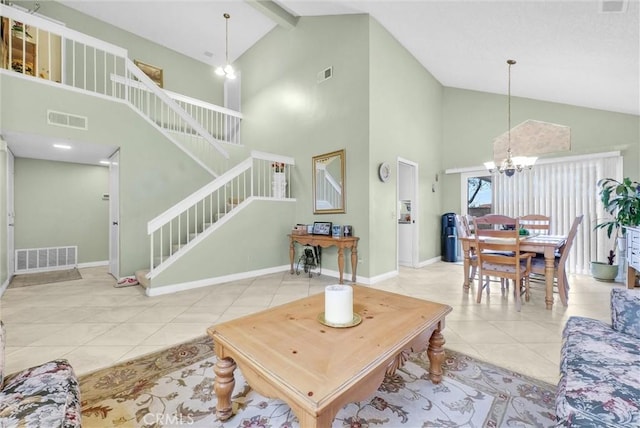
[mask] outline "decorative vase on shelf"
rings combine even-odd
[[[286,197],[286,185],[287,185],[285,173],[283,172],[273,172],[272,191],[272,197],[281,199]]]

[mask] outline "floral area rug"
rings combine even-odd
[[[232,397],[234,416],[225,422],[218,421],[215,415],[216,398],[213,390],[215,357],[210,337],[205,336],[189,342],[82,376],[80,380],[83,427],[265,427],[291,428],[299,426],[297,418],[284,402],[259,395],[249,387],[238,368],[235,372],[236,384]],[[474,359],[463,354],[446,350],[443,382],[436,386],[428,380],[428,360],[426,353],[412,354],[410,360],[393,376],[388,376],[376,392],[367,400],[349,404],[339,411],[332,427],[549,427],[555,423],[554,406],[555,386]]]

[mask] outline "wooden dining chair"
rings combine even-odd
[[[520,225],[523,228],[533,233],[538,234],[550,234],[550,228],[551,218],[547,216],[539,214],[530,214],[523,216],[519,217]]]
[[[522,252],[520,249],[519,220],[511,217],[493,214],[475,218],[474,222],[476,243],[476,252],[478,259],[479,274],[477,296],[476,303],[481,303],[483,289],[486,288],[489,295],[489,280],[482,283],[482,279],[489,276],[498,277],[506,281],[512,280],[514,284],[513,291],[517,311],[521,310],[521,295],[524,290],[526,300],[529,300],[529,275],[531,271],[531,261],[534,256],[534,253]]]
[[[458,238],[471,238],[472,236],[471,229],[468,220],[467,216],[461,215],[456,214],[456,221]],[[472,283],[476,275],[478,266],[477,261],[477,257],[475,253],[475,249],[471,248],[469,256],[471,269],[469,280],[470,283]]]
[[[564,245],[560,249],[554,260],[554,276],[560,299],[564,306],[568,306],[568,296],[569,288],[568,277],[566,273],[566,262],[574,241],[577,234],[577,231],[583,219],[584,215],[579,215],[574,220]],[[544,258],[537,257],[532,260],[532,272],[541,275],[545,275],[545,262]]]

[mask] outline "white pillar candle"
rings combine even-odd
[[[353,318],[353,290],[351,286],[347,285],[330,285],[325,287],[325,321],[332,324],[346,324],[352,322]]]

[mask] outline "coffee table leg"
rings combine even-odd
[[[444,362],[445,354],[443,346],[445,344],[445,340],[440,330],[441,329],[436,329],[433,333],[429,341],[429,346],[427,352],[430,364],[429,373],[430,380],[435,384],[441,383],[442,378],[442,363]]]
[[[216,375],[214,382],[214,390],[217,398],[216,411],[216,415],[220,420],[225,421],[233,416],[231,397],[235,384],[234,374],[233,374],[236,367],[236,364],[232,358],[225,358],[223,359],[218,359],[214,367],[214,371]]]

